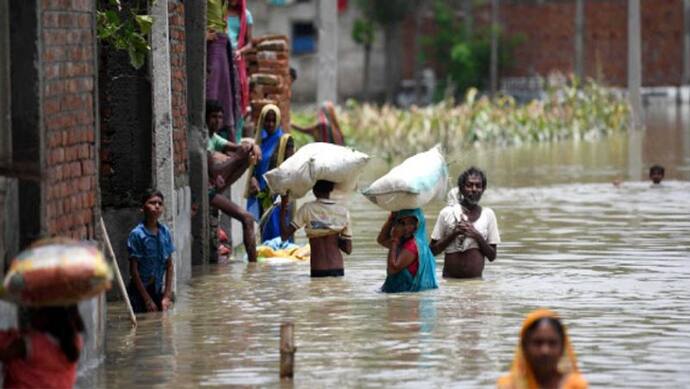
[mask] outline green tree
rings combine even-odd
[[[455,96],[463,96],[466,90],[472,87],[480,89],[485,89],[490,85],[491,39],[492,26],[473,31],[466,26],[466,22],[455,18],[455,14],[448,1],[436,0],[434,4],[434,22],[436,29],[435,34],[424,37],[423,42],[433,60],[448,77],[448,81],[442,81],[439,91],[443,91],[446,87],[451,86],[455,89]],[[512,59],[512,51],[516,46],[524,41],[524,36],[516,36],[508,37],[499,30],[499,50],[498,61],[499,67],[504,67],[509,65]]]
[[[150,15],[140,13],[140,8],[135,5],[130,6],[129,10],[124,10],[120,0],[107,0],[99,3],[97,14],[97,34],[99,39],[112,45],[115,49],[127,51],[130,59],[130,63],[134,68],[139,69],[145,62],[147,56],[151,49],[148,40],[148,34],[150,33],[153,20]]]

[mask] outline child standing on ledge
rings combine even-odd
[[[172,304],[172,279],[174,271],[171,255],[175,249],[169,229],[158,221],[164,210],[164,197],[160,191],[153,189],[148,189],[142,199],[142,210],[144,214],[144,220],[131,231],[127,242],[130,264],[130,277],[129,294],[133,309],[135,313],[162,311],[169,309]],[[162,285],[165,279],[165,286]]]

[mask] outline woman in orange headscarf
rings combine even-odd
[[[546,309],[539,309],[529,314],[524,321],[520,334],[520,342],[517,348],[510,373],[499,378],[496,385],[500,389],[585,389],[589,386],[578,370],[576,358],[571,346],[566,330],[556,313]]]

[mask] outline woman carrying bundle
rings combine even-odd
[[[435,261],[428,244],[426,236],[426,227],[425,218],[420,208],[392,212],[382,227],[377,239],[379,244],[389,249],[387,260],[387,277],[381,291],[388,293],[407,292],[416,292],[428,289],[434,289],[438,287],[435,277]]]

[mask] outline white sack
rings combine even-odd
[[[310,191],[317,180],[327,180],[336,183],[336,190],[346,192],[355,189],[359,175],[369,159],[368,155],[346,147],[328,143],[314,142],[299,148],[295,154],[283,162],[280,166],[265,173],[264,177],[272,193],[284,194],[289,190],[291,198],[300,198]]]
[[[447,165],[438,145],[428,151],[413,156],[407,159],[370,185],[367,189],[363,191],[363,195],[375,204],[388,211],[395,211],[406,209],[420,208],[434,199],[440,199],[445,195],[448,176]]]

